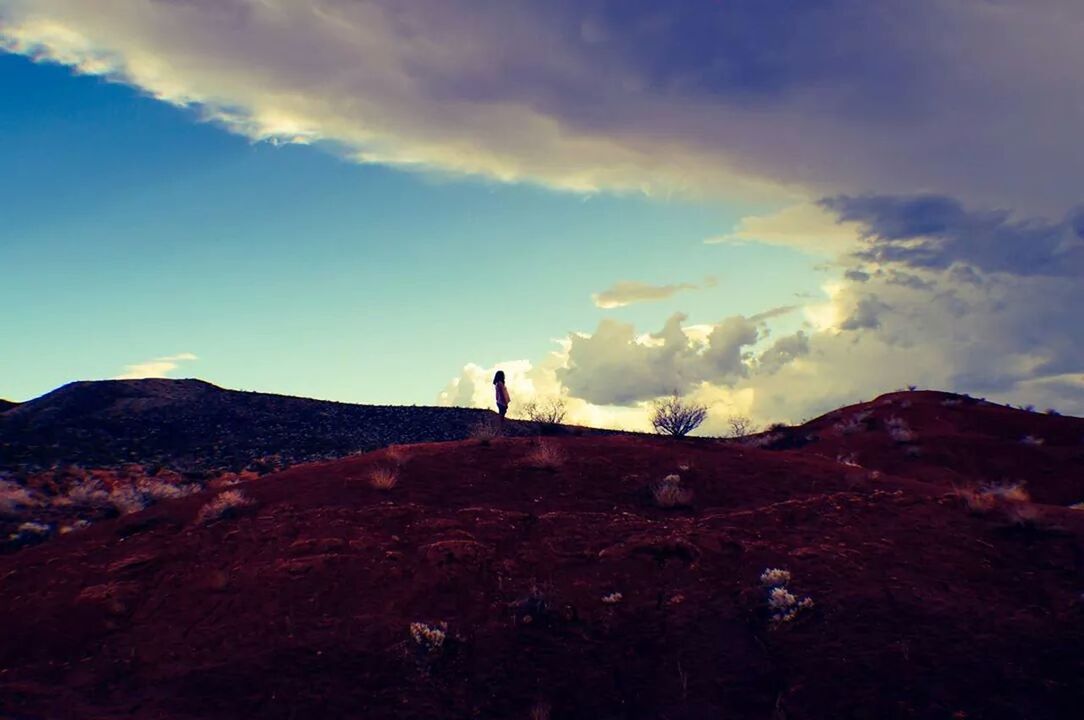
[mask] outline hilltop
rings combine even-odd
[[[0,713],[18,717],[205,718],[721,718],[1053,718],[1073,716],[1084,700],[1084,512],[1068,506],[1084,500],[1084,420],[1023,412],[947,393],[898,393],[739,442],[681,441],[639,436],[482,439],[401,446],[293,468],[229,488],[242,493],[220,518],[207,514],[224,490],[202,490],[0,558],[0,614],[19,620],[0,625]],[[761,575],[769,567],[788,571],[794,614],[773,612]]]
[[[454,408],[361,405],[224,389],[200,380],[147,379],[74,382],[0,414],[0,469],[41,470],[61,463],[92,467],[113,467],[130,462],[179,470],[240,472],[262,457],[281,467],[307,461],[332,458],[394,444],[468,438],[472,428],[489,415],[486,411]]]

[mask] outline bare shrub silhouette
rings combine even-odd
[[[707,407],[684,399],[675,393],[671,396],[657,400],[653,403],[652,424],[657,433],[680,437],[684,436],[702,424],[707,416]]]

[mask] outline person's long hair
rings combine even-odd
[[[495,386],[498,382],[505,383],[505,374],[503,370],[498,370],[495,375],[493,379],[493,383]]]

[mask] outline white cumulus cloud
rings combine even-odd
[[[198,360],[197,355],[190,353],[181,353],[173,355],[160,357],[138,363],[127,365],[122,373],[118,375],[113,379],[126,379],[159,378],[168,377],[169,373],[175,370],[183,363]]]

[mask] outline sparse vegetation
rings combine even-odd
[[[1045,441],[1043,438],[1032,435],[1027,435],[1020,440],[1021,443],[1025,445],[1038,447],[1044,445]]]
[[[843,465],[851,467],[861,467],[857,460],[857,453],[850,453],[846,455],[842,454],[837,454],[836,461]]]
[[[197,524],[203,524],[227,517],[234,513],[239,509],[253,504],[252,500],[247,497],[241,490],[225,490],[217,495],[200,509],[196,518]]]
[[[612,592],[602,596],[601,601],[602,603],[611,605],[620,603],[623,599],[623,594],[619,592]]]
[[[564,454],[556,444],[551,442],[539,442],[527,456],[525,460],[528,467],[545,470],[556,470],[564,463],[565,458]]]
[[[1025,502],[1007,504],[1004,508],[1005,517],[1011,526],[1025,530],[1034,531],[1046,529],[1042,510],[1034,504]]]
[[[1031,498],[1025,487],[1024,483],[996,483],[982,486],[979,490],[984,494],[1011,502],[1029,502]]]
[[[533,705],[529,713],[529,720],[550,720],[551,714],[551,706],[542,700]]]
[[[693,490],[685,487],[681,484],[681,477],[675,474],[671,474],[654,484],[651,489],[655,504],[662,508],[677,508],[690,506],[693,498]]]
[[[652,425],[657,433],[680,437],[684,436],[701,425],[707,417],[707,407],[690,401],[685,400],[675,393],[671,396],[656,400],[653,404],[653,410],[651,419]]]
[[[774,627],[793,621],[802,611],[812,608],[814,604],[810,597],[798,598],[787,587],[791,580],[791,573],[785,569],[775,568],[769,568],[764,570],[760,577],[761,586],[767,590],[767,603],[770,616],[770,623]]]
[[[68,525],[61,526],[58,531],[60,535],[65,535],[75,531],[90,527],[91,523],[84,519],[79,519]]]
[[[379,491],[388,491],[396,487],[399,479],[398,470],[388,467],[378,467],[371,471],[369,475],[369,482],[370,486]]]
[[[954,493],[964,504],[968,511],[977,515],[984,515],[993,510],[996,505],[996,498],[992,495],[984,493],[974,488],[957,488]]]
[[[474,426],[470,435],[471,439],[477,440],[481,445],[488,445],[493,441],[503,436],[504,433],[499,420],[492,418],[487,418]]]
[[[768,588],[773,587],[785,586],[791,581],[791,573],[785,569],[773,568],[768,568],[763,571],[760,577],[760,581],[763,586]]]
[[[547,429],[551,428],[562,423],[567,415],[567,402],[562,398],[556,397],[529,401],[523,405],[523,414],[529,421],[537,423]]]
[[[833,425],[833,430],[838,433],[844,435],[848,435],[853,434],[867,430],[867,426],[866,421],[870,415],[870,411],[861,411],[849,417],[842,419]]]
[[[756,432],[756,428],[752,421],[749,417],[742,415],[732,415],[727,418],[727,423],[729,430],[728,437],[735,438],[744,438]]]
[[[906,421],[896,416],[888,418],[885,422],[885,429],[889,436],[894,442],[901,443],[912,442],[916,437],[915,433],[912,431]]]
[[[416,649],[425,655],[435,655],[440,653],[444,646],[447,636],[447,623],[442,622],[434,626],[419,622],[412,622],[409,627],[409,634]]]
[[[8,534],[8,541],[16,546],[24,546],[38,543],[44,540],[50,536],[52,531],[52,526],[48,524],[30,521],[20,523],[15,532]]]
[[[16,483],[5,480],[0,480],[0,514],[11,514],[16,512],[21,509],[35,506],[39,503],[26,488]]]

